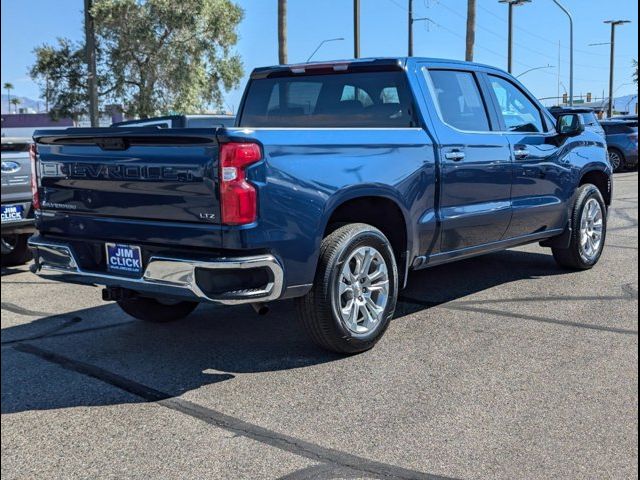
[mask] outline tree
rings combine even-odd
[[[283,65],[288,63],[287,27],[287,0],[278,0],[278,42],[279,64]]]
[[[8,110],[10,114],[11,106],[10,108],[11,102],[11,90],[15,89],[14,88],[13,84],[9,82],[7,82],[3,84],[3,88],[7,91],[8,103]]]
[[[94,0],[91,10],[95,28],[98,95],[102,102],[124,103],[126,114],[143,118],[163,113],[202,111],[210,105],[219,107],[223,105],[222,89],[228,90],[237,86],[243,74],[241,59],[231,51],[238,39],[236,30],[244,12],[230,0],[182,0],[178,2],[167,0]],[[60,38],[56,47],[45,45],[36,49],[36,63],[31,71],[32,77],[39,82],[43,92],[48,77],[50,99],[58,113],[87,113],[88,99],[87,70],[84,45]]]
[[[474,52],[476,32],[476,17],[477,9],[476,0],[468,0],[467,21],[466,44],[466,56],[465,54],[466,61],[474,61]]]
[[[10,99],[9,103],[15,107],[15,112],[17,115],[18,111],[18,107],[21,103],[21,99],[15,97]],[[9,110],[10,112],[10,107]]]
[[[638,84],[638,60],[634,60],[633,63],[633,65],[635,69],[635,71],[633,75],[633,79],[634,83]]]

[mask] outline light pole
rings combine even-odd
[[[508,4],[509,10],[508,17],[509,15],[508,38],[508,72],[511,73],[513,72],[513,50],[514,28],[514,7],[523,5],[527,3],[531,3],[532,0],[499,0],[499,3]]]
[[[574,106],[574,24],[573,17],[570,11],[559,2],[559,0],[553,0],[556,5],[568,16],[570,24],[570,77],[569,100],[570,106]]]
[[[547,66],[542,66],[529,69],[516,76],[516,78],[519,78],[531,72],[546,69],[555,68],[554,66],[550,65],[545,65]]]
[[[338,41],[342,41],[345,39],[341,37],[338,38],[326,39],[322,41],[307,60],[307,62],[309,62],[325,43]]]
[[[609,93],[608,109],[607,113],[609,118],[613,117],[614,105],[614,79],[615,57],[615,41],[616,27],[623,24],[632,23],[628,20],[610,20],[603,22],[606,24],[610,24],[611,26],[610,63]]]
[[[360,0],[354,0],[354,58],[360,58]]]

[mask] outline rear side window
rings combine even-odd
[[[545,131],[540,110],[517,86],[503,78],[494,76],[490,76],[490,80],[491,86],[495,94],[506,127],[508,132],[531,133],[542,133]]]
[[[437,70],[431,70],[424,75],[430,75],[437,103],[443,120],[449,125],[460,130],[482,132],[491,130],[486,108],[474,75],[469,72]]]
[[[29,151],[30,144],[25,142],[6,142],[8,143],[3,142],[1,145],[1,153],[16,153],[25,152]]]
[[[620,124],[604,124],[603,127],[607,135],[625,134],[629,134],[636,133],[636,129],[630,125]]]
[[[369,72],[365,73],[348,73],[255,79],[251,80],[238,126],[245,127],[330,128],[334,127],[351,128],[402,128],[415,127],[413,102],[410,90],[403,72]]]

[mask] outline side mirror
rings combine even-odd
[[[585,126],[581,116],[578,114],[564,114],[559,117],[557,122],[556,129],[559,135],[568,137],[572,137],[580,135],[585,131]]]

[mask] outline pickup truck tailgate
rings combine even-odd
[[[219,224],[220,208],[218,181],[218,145],[215,129],[210,129],[99,128],[95,129],[40,130],[34,133],[38,151],[38,172],[42,210],[65,211],[110,217]]]

